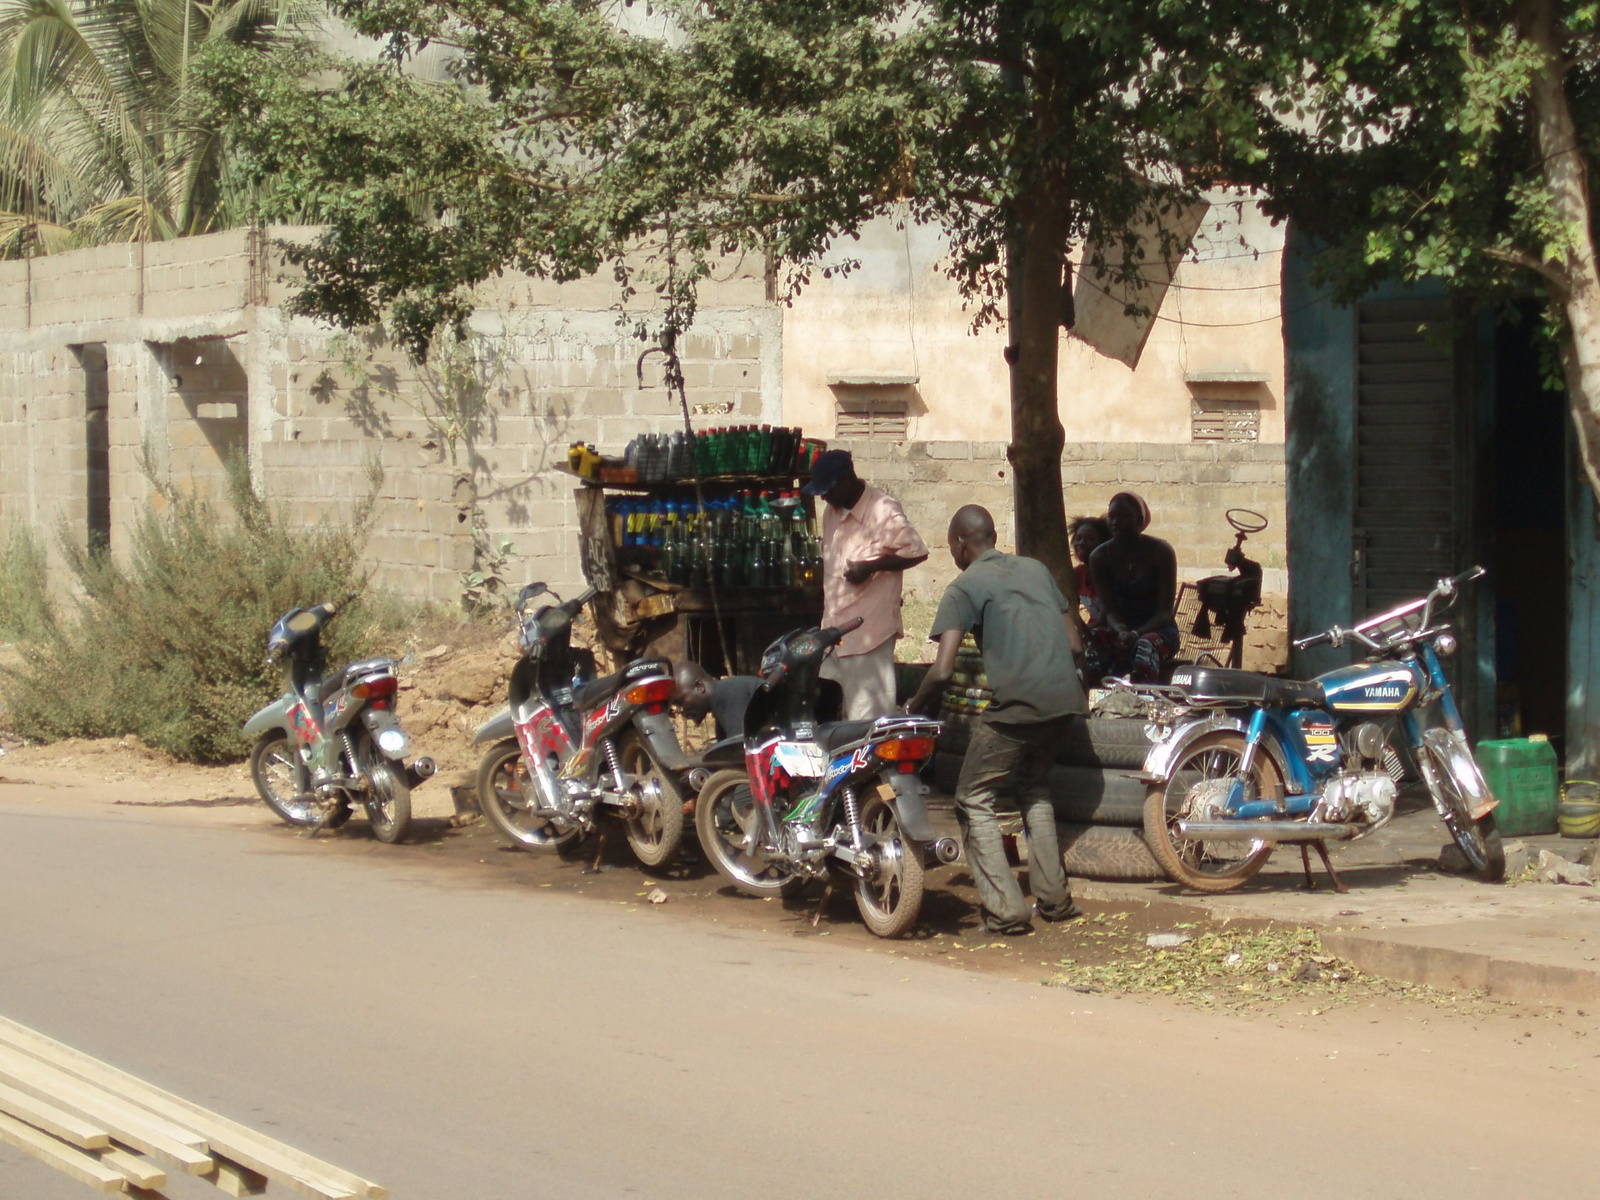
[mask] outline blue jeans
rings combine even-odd
[[[971,737],[956,790],[955,811],[963,832],[967,862],[977,888],[986,928],[998,931],[1021,928],[1030,923],[1031,911],[1006,858],[996,810],[997,789],[1014,775],[1018,805],[1028,830],[1030,887],[1044,914],[1063,911],[1072,903],[1056,831],[1056,817],[1046,778],[1071,716],[1034,724],[1002,724],[982,719]]]

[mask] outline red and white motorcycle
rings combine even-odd
[[[480,763],[477,782],[481,811],[511,846],[572,855],[604,816],[622,820],[630,847],[643,865],[657,868],[673,860],[680,846],[684,827],[683,799],[677,776],[684,760],[668,708],[675,688],[669,661],[659,658],[640,659],[614,674],[596,679],[593,652],[570,645],[572,620],[595,595],[593,588],[564,603],[540,582],[523,588],[516,602],[522,657],[513,671],[508,690],[509,707],[476,731],[474,742],[490,746]],[[557,602],[533,607],[531,602],[546,594]]]

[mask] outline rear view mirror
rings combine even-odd
[[[515,606],[518,613],[522,612],[530,601],[548,591],[547,585],[542,581],[537,581],[524,586],[518,594]]]

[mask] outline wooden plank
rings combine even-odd
[[[354,1196],[371,1200],[388,1200],[388,1189],[202,1107],[0,1015],[0,1044],[49,1064],[98,1086],[114,1088],[125,1100],[155,1114],[185,1124],[205,1136],[208,1146],[227,1158],[315,1200],[349,1200]]]
[[[114,1146],[98,1155],[102,1163],[118,1171],[136,1187],[143,1189],[159,1189],[165,1186],[168,1179],[167,1172],[131,1150]]]
[[[31,1154],[56,1170],[104,1192],[121,1192],[127,1180],[121,1173],[103,1165],[93,1154],[69,1145],[12,1117],[0,1113],[0,1139]]]
[[[266,1191],[269,1183],[268,1178],[241,1165],[224,1160],[219,1160],[216,1170],[205,1177],[226,1194],[233,1197],[246,1197],[259,1195]]]
[[[110,1133],[102,1127],[44,1101],[0,1083],[0,1112],[9,1115],[79,1148],[89,1150],[104,1149],[110,1146]]]
[[[0,1081],[105,1126],[114,1139],[192,1174],[203,1174],[215,1166],[202,1136],[180,1128],[113,1095],[10,1048],[0,1046]]]

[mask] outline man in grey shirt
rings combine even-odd
[[[948,545],[961,575],[946,588],[929,635],[939,643],[937,657],[906,711],[928,711],[952,674],[963,634],[973,632],[995,697],[971,738],[954,799],[969,865],[978,890],[985,930],[996,934],[1026,933],[1032,914],[1006,858],[995,807],[997,787],[1015,772],[1019,804],[1028,830],[1030,883],[1041,918],[1054,922],[1082,915],[1071,898],[1061,856],[1047,776],[1067,722],[1087,708],[1073,657],[1082,646],[1069,606],[1047,569],[1036,560],[998,552],[992,515],[980,506],[959,508],[949,524]]]

